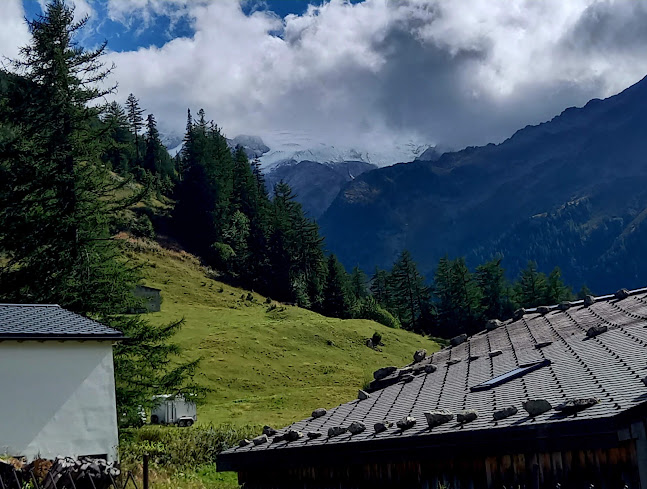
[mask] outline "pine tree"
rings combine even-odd
[[[2,110],[3,124],[10,128],[10,138],[0,145],[0,251],[6,259],[0,271],[0,301],[56,303],[80,314],[89,316],[124,332],[129,339],[115,350],[116,377],[119,413],[135,414],[139,405],[148,406],[156,385],[177,391],[198,391],[190,379],[197,365],[196,361],[169,365],[169,357],[178,352],[178,348],[167,341],[180,324],[154,327],[136,317],[125,318],[122,314],[134,305],[133,288],[140,278],[136,269],[129,268],[123,259],[123,243],[111,238],[110,229],[120,211],[140,197],[135,195],[131,201],[119,201],[114,195],[124,183],[115,183],[100,160],[99,118],[104,108],[92,102],[108,92],[97,87],[107,74],[101,61],[105,45],[94,51],[86,51],[74,42],[74,37],[87,21],[74,22],[72,9],[62,0],[52,0],[44,15],[29,23],[32,40],[21,52],[21,59],[13,63],[23,78],[14,88],[21,93],[7,98],[9,102]],[[146,376],[146,384],[138,381]]]
[[[294,242],[292,224],[300,213],[300,205],[295,201],[296,197],[289,185],[282,181],[275,186],[272,204],[272,214],[270,226],[271,230],[268,243],[269,259],[271,266],[271,273],[273,296],[283,300],[290,301],[294,300],[292,285],[293,272],[292,267],[293,244]]]
[[[439,260],[434,282],[435,286],[434,293],[436,303],[438,327],[441,334],[452,336],[461,333],[472,333],[478,329],[482,320],[481,305],[482,298],[481,291],[466,265],[464,258],[458,258],[450,261],[446,256]]]
[[[388,308],[389,302],[389,293],[387,288],[388,272],[385,270],[381,270],[377,267],[375,267],[375,271],[370,282],[370,292],[377,302],[379,304],[383,307]]]
[[[235,149],[233,167],[233,194],[232,203],[235,207],[246,215],[251,218],[257,211],[259,203],[259,199],[258,188],[247,156],[242,146],[238,145]]]
[[[481,306],[484,319],[505,319],[510,316],[514,309],[514,305],[511,300],[510,295],[510,288],[505,278],[505,271],[501,265],[501,259],[499,258],[490,261],[477,267],[474,278],[481,291]]]
[[[103,136],[104,145],[101,159],[108,164],[115,171],[124,176],[130,172],[133,162],[134,157],[133,146],[133,138],[129,130],[129,124],[124,110],[117,102],[113,102],[108,105],[106,110],[102,117],[102,121],[105,126],[105,132]]]
[[[331,254],[328,259],[327,266],[327,275],[323,295],[323,312],[328,316],[343,318],[349,318],[351,308],[350,293],[348,285],[348,278],[346,272],[335,256]]]
[[[586,296],[594,294],[592,292],[586,284],[582,285],[582,286],[577,294],[577,299],[584,299]]]
[[[266,186],[265,178],[261,167],[261,163],[259,158],[255,158],[251,164],[252,168],[252,172],[254,176],[256,183],[257,187],[258,195],[262,197],[268,198],[268,192]]]
[[[537,265],[534,261],[529,261],[526,268],[522,271],[519,279],[515,286],[515,293],[517,297],[517,302],[523,307],[535,307],[541,305],[545,305],[546,299],[548,295],[548,286],[546,276],[537,270]]]
[[[363,299],[368,296],[367,282],[367,278],[365,273],[358,267],[360,266],[355,266],[352,271],[350,275],[350,286],[353,297],[355,301],[359,301]]]
[[[391,272],[393,293],[396,304],[398,318],[404,328],[420,332],[426,331],[430,327],[431,315],[430,292],[424,281],[424,277],[419,273],[410,253],[405,249],[395,262]]]
[[[152,174],[161,174],[161,163],[159,160],[159,149],[161,145],[159,137],[159,132],[157,129],[157,124],[153,114],[148,114],[146,127],[147,129],[145,140],[145,152],[142,167]]]
[[[141,163],[140,146],[140,138],[139,140],[140,133],[143,128],[143,109],[140,108],[138,99],[131,92],[126,101],[127,116],[134,139],[134,143],[136,159],[135,162],[137,166]]]
[[[546,295],[544,299],[544,304],[547,305],[557,304],[563,301],[571,301],[574,297],[570,287],[565,285],[561,277],[561,271],[559,267],[555,267],[548,276],[546,283]]]

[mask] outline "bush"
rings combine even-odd
[[[369,296],[363,299],[360,303],[356,317],[362,319],[369,319],[391,328],[400,329],[401,326],[399,320],[393,316],[390,312],[380,306],[374,298]]]
[[[216,242],[211,246],[213,253],[213,258],[215,261],[215,266],[220,270],[230,270],[233,261],[236,256],[235,252],[231,246],[225,243],[220,242]]]
[[[145,214],[141,214],[134,218],[130,224],[130,231],[134,236],[143,238],[154,239],[155,237],[155,231],[152,223],[149,217]]]
[[[371,339],[373,346],[376,347],[382,344],[382,336],[379,332],[375,331]]]
[[[261,431],[261,427],[249,425],[241,427],[230,425],[222,425],[215,427],[196,426],[189,428],[182,428],[158,426],[146,426],[141,428],[121,430],[120,435],[119,455],[122,465],[126,468],[137,466],[143,458],[143,454],[149,454],[152,463],[161,468],[170,469],[174,471],[195,470],[200,467],[213,464],[216,460],[217,454],[235,445],[243,438],[251,438],[258,435]]]

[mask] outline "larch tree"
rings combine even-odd
[[[329,316],[341,318],[350,318],[350,313],[351,305],[347,274],[342,265],[332,253],[328,258],[327,267],[327,277],[325,283],[323,294],[323,313]]]
[[[191,379],[197,367],[197,361],[170,363],[180,349],[169,341],[182,322],[156,328],[138,317],[122,315],[136,304],[132,290],[140,278],[138,271],[123,259],[123,243],[111,236],[110,230],[120,212],[141,196],[120,200],[114,196],[124,183],[112,178],[100,160],[100,118],[106,108],[94,102],[111,91],[99,87],[109,73],[101,61],[106,44],[93,51],[86,51],[73,40],[88,20],[74,22],[73,10],[63,0],[54,0],[47,5],[44,15],[29,23],[31,42],[20,51],[20,58],[13,62],[13,84],[0,105],[0,125],[9,130],[0,132],[0,251],[6,259],[0,267],[0,301],[54,303],[123,331],[128,340],[115,347],[115,369],[118,407],[121,421],[136,420],[139,407],[152,404],[152,394],[202,391]]]
[[[135,152],[136,156],[136,164],[141,164],[140,135],[143,128],[143,109],[140,107],[138,99],[131,92],[126,101],[127,116],[134,139]]]

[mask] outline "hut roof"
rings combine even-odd
[[[647,372],[645,357],[647,342],[647,288],[630,291],[623,289],[615,294],[517,312],[514,319],[505,322],[491,321],[486,330],[472,336],[454,338],[451,345],[421,361],[399,369],[373,382],[370,397],[349,402],[288,426],[270,438],[230,449],[219,456],[219,469],[237,470],[260,463],[297,463],[317,457],[341,457],[343,453],[374,454],[392,450],[412,450],[424,447],[473,446],[495,442],[527,444],[530,429],[538,437],[558,437],[589,436],[606,426],[609,436],[618,438],[616,422],[622,415],[646,406],[647,388],[643,380]]]

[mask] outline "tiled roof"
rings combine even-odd
[[[416,369],[415,375],[372,392],[367,400],[355,400],[331,409],[322,417],[305,419],[279,431],[279,435],[290,429],[301,431],[304,436],[295,441],[280,441],[237,447],[221,454],[224,464],[233,467],[245,466],[255,453],[261,455],[293,448],[305,447],[354,445],[359,448],[368,441],[373,450],[379,450],[379,441],[401,440],[407,437],[428,438],[418,441],[433,443],[433,438],[451,433],[473,433],[472,441],[486,430],[489,435],[496,430],[532,428],[567,423],[572,420],[598,420],[612,417],[647,401],[647,388],[642,380],[647,374],[647,289],[641,289],[620,300],[613,296],[597,297],[594,304],[586,306],[583,301],[522,312],[517,319],[504,322],[494,329],[476,334],[460,344],[440,350],[424,361],[438,367],[428,374],[424,369]],[[522,406],[523,401],[545,399],[554,407],[571,399],[598,398],[600,402],[575,414],[564,415],[553,409],[531,418]],[[471,408],[479,413],[476,420],[460,425],[455,419],[429,430],[424,412],[446,408],[454,413]],[[549,359],[549,364],[487,390],[471,391],[472,387],[526,364]],[[365,423],[366,430],[357,434],[348,433],[332,437],[327,436],[330,427],[347,427],[354,421]],[[499,421],[494,421],[494,412],[511,406],[517,407],[518,413]],[[395,423],[405,416],[415,417],[415,427],[403,431],[395,427]],[[384,420],[392,422],[394,426],[380,433],[375,433],[374,424]],[[607,325],[607,331],[592,337],[586,336],[589,328]],[[319,439],[305,436],[307,432],[321,432]]]
[[[12,304],[0,304],[0,340],[13,339],[44,339],[122,339],[124,334],[100,323],[64,309],[57,305],[34,305]]]

